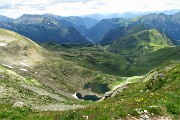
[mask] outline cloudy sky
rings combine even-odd
[[[175,9],[179,9],[180,7],[180,0],[0,0],[0,14],[3,15],[15,18],[25,13],[28,14],[35,14],[50,13],[63,16],[84,15],[95,13],[119,13],[133,11],[139,11],[143,12],[148,11],[157,11]]]

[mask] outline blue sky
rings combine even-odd
[[[37,14],[50,13],[63,16],[84,15],[96,13],[118,13],[134,11],[139,11],[143,12],[150,11],[158,11],[174,9],[180,9],[180,0],[0,0],[0,13],[1,15],[5,15],[9,17],[14,17],[12,18],[18,17],[24,13],[29,14]]]

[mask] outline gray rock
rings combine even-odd
[[[141,118],[143,120],[149,120],[150,117],[149,116],[145,114],[146,115],[141,115],[140,119]]]
[[[144,115],[144,120],[148,120],[149,118],[149,116],[148,115]]]
[[[13,104],[13,107],[23,107],[24,105],[24,103],[20,101],[16,102]]]

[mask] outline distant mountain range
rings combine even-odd
[[[56,15],[50,14],[45,14],[43,15],[50,16],[55,17],[55,18],[66,21],[72,23],[77,26],[85,26],[86,28],[90,28],[93,27],[97,22],[98,24],[98,20],[88,17],[82,17],[74,16],[64,17]]]
[[[136,25],[134,26],[141,24],[145,25],[146,27],[151,29],[154,28],[160,30],[160,31],[165,33],[166,34],[178,44],[179,44],[180,36],[179,37],[180,29],[180,12],[174,15],[166,15],[162,13],[158,14],[151,14],[145,15],[136,19],[132,19],[132,24]]]
[[[112,37],[107,39],[114,39],[113,37],[114,37],[113,35],[118,34],[119,30],[118,32],[115,28],[122,27],[134,27],[140,25],[144,25],[147,29],[151,29],[153,28],[157,29],[162,32],[163,32],[169,36],[176,44],[179,44],[180,36],[179,37],[180,29],[180,21],[179,23],[180,17],[180,12],[174,15],[166,15],[162,13],[158,14],[152,13],[153,14],[143,15],[144,16],[129,19],[123,18],[104,19],[88,30],[85,36],[93,42],[98,43],[99,41],[102,45],[103,44],[105,43],[101,42],[100,41],[104,39],[105,36],[110,36],[105,34],[111,34],[107,32],[112,31],[110,32],[113,33]]]
[[[12,22],[13,20],[13,18],[5,17],[7,16],[0,15],[0,22]]]
[[[83,31],[87,29],[85,26],[77,26],[72,23],[66,21],[61,19],[58,19],[54,17],[47,15],[29,15],[25,14],[19,18],[14,20],[11,22],[2,22],[0,25],[0,27],[6,29],[14,31],[19,33],[25,36],[30,38],[37,42],[45,42],[50,41],[61,44],[69,43],[76,44],[82,44],[91,43],[79,32],[80,30],[83,34]]]
[[[179,10],[172,10],[168,11],[162,11],[168,15],[162,13],[156,14],[159,12],[143,15],[138,17],[132,16],[134,18],[123,16],[125,18],[112,18],[113,17],[117,17],[121,14],[112,14],[110,18],[113,19],[103,19],[99,21],[89,17],[78,17],[76,16],[64,17],[51,14],[35,15],[25,14],[20,17],[16,19],[9,18],[5,16],[0,16],[0,28],[11,30],[23,35],[37,42],[49,42],[49,41],[60,44],[64,44],[68,43],[73,44],[84,44],[99,43],[103,45],[110,44],[121,36],[126,35],[131,28],[133,28],[138,31],[148,29],[156,29],[164,33],[177,44],[180,44],[180,35],[179,37],[180,29],[180,12],[176,13]],[[124,13],[124,15],[133,14],[139,14],[139,12],[132,13]],[[135,29],[135,28],[139,26],[144,26],[144,29]]]
[[[123,18],[115,18],[113,19],[104,19],[99,22],[94,26],[88,30],[85,36],[87,36],[85,37],[89,39],[87,40],[93,41],[91,42],[97,43],[102,40],[102,39],[106,33],[110,30],[114,29],[121,26],[125,26],[128,22],[129,21]]]
[[[173,15],[179,12],[180,10],[180,9],[173,9],[171,10],[157,11],[146,12],[134,11],[130,12],[118,13],[104,14],[93,14],[82,16],[83,17],[90,17],[97,20],[107,19],[116,18],[122,17],[125,18],[132,18],[148,14],[153,13],[158,13],[156,14],[163,13],[167,15]]]

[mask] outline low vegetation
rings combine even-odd
[[[0,42],[4,42],[4,39],[10,36],[12,41],[1,44],[0,63],[1,61],[0,72],[0,119],[15,119],[20,120],[25,118],[30,120],[41,119],[57,119],[68,120],[73,119],[77,120],[92,119],[102,120],[113,119],[118,119],[149,118],[156,119],[159,117],[175,119],[179,119],[180,111],[179,95],[180,66],[180,47],[170,46],[172,45],[167,38],[155,30],[144,31],[131,36],[133,42],[129,45],[125,39],[123,43],[128,44],[131,49],[126,48],[117,52],[112,52],[112,46],[88,45],[71,45],[67,44],[63,45],[58,45],[53,43],[37,44],[24,37],[10,31],[0,30]],[[94,96],[101,100],[94,102],[75,99],[73,94],[77,92],[83,94],[82,98]],[[38,52],[39,59],[34,60],[34,56],[31,55]],[[143,39],[138,40],[138,44],[134,43],[133,38],[137,39],[141,38]],[[152,41],[160,36],[164,40]],[[30,54],[24,54],[24,51],[35,51]],[[141,53],[146,47],[151,48],[146,52]],[[146,42],[144,42],[147,36],[142,36],[147,33],[149,36]],[[135,50],[137,47],[141,47],[139,49]],[[12,61],[16,59],[16,63]],[[147,42],[149,39],[150,43]]]
[[[8,105],[1,107],[1,113],[0,118],[13,118],[22,119],[25,117],[29,119],[60,119],[64,120],[73,119],[87,119],[85,118],[92,119],[101,119],[103,120],[115,118],[114,119],[124,118],[128,117],[133,118],[133,117],[137,118],[142,117],[145,113],[150,117],[154,117],[163,116],[164,118],[168,118],[171,116],[172,119],[179,119],[180,109],[179,96],[180,92],[179,89],[180,70],[180,66],[179,62],[175,62],[163,68],[160,67],[150,72],[139,82],[130,84],[126,90],[112,98],[108,98],[104,101],[95,103],[83,109],[74,110],[65,112],[43,112],[33,111],[27,108],[12,108]]]

